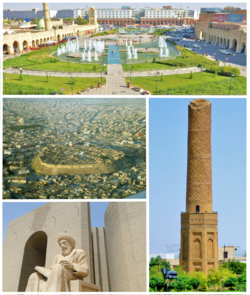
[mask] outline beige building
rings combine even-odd
[[[86,252],[90,271],[84,282],[94,284],[101,287],[102,292],[116,291],[117,292],[146,292],[146,206],[145,202],[117,202],[109,203],[104,219],[105,223],[105,228],[91,228],[90,207],[89,203],[83,202],[53,202],[44,205],[10,222],[8,225],[3,247],[3,292],[21,292],[25,291],[29,276],[34,272],[34,266],[43,266],[50,268],[54,257],[62,251],[57,243],[57,237],[59,233],[66,232],[72,236],[76,242],[76,249],[82,249]]]
[[[47,3],[43,3],[44,9],[44,20],[45,28],[40,30],[33,30],[35,29],[27,30],[12,30],[12,34],[5,34],[3,37],[3,48],[7,53],[11,55],[15,53],[19,53],[32,47],[37,47],[41,44],[45,44],[49,41],[55,41],[55,42],[63,40],[67,36],[71,37],[76,36],[84,36],[88,33],[93,33],[98,31],[97,17],[97,13],[95,8],[92,5],[89,10],[89,25],[70,25],[66,26],[61,24],[62,21],[54,23],[50,21],[49,12]],[[54,27],[56,24],[56,28]]]
[[[212,22],[212,16],[214,15],[208,14],[200,14],[199,22],[195,26],[195,32],[196,38],[212,42],[214,44],[223,48],[228,49],[232,48],[237,52],[246,54],[247,50],[247,26],[244,21],[243,24],[232,23],[228,23]]]

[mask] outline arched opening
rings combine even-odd
[[[220,44],[218,45],[222,46],[223,44],[222,45],[223,41],[223,38],[221,36],[220,40]]]
[[[243,41],[241,48],[241,53],[245,53],[245,47],[246,47],[244,42]]]
[[[188,240],[189,239],[185,238],[183,240],[183,253],[182,251],[183,255],[183,260],[187,260],[188,258]]]
[[[43,42],[46,43],[46,38],[44,38]]]
[[[206,33],[204,31],[204,34],[203,39],[206,40]]]
[[[35,40],[32,40],[32,47],[35,47]]]
[[[219,37],[217,37],[217,45],[219,45]]]
[[[229,49],[230,44],[230,40],[228,38],[226,44],[226,49]]]
[[[201,258],[201,241],[199,239],[195,239],[193,245],[193,258]]]
[[[60,41],[61,41],[61,38],[59,34],[57,36],[57,40]]]
[[[21,50],[20,45],[18,41],[14,41],[13,44],[14,52],[17,53],[21,52]]]
[[[47,37],[47,41],[51,40],[49,39],[51,38]]]
[[[43,42],[42,38],[41,40],[40,38],[40,44],[44,43]]]
[[[8,55],[6,54],[10,54],[9,44],[8,46],[8,44],[4,44],[3,47],[3,54]]]
[[[232,43],[232,47],[235,52],[237,48],[237,41],[235,38]]]
[[[45,266],[46,257],[47,241],[47,237],[46,233],[42,231],[39,231],[30,236],[28,240],[25,245],[23,258],[21,272],[19,281],[18,292],[24,292],[26,288],[29,276],[34,272],[34,268],[37,266]]]
[[[214,254],[213,251],[214,253],[213,248],[213,240],[211,239],[209,239],[207,243],[207,257],[210,258],[214,258]]]
[[[39,40],[37,38],[36,43],[37,48],[39,44]]]
[[[200,208],[198,204],[196,207],[196,213],[199,213],[200,212]]]
[[[23,42],[23,49],[26,50],[28,49],[28,43],[25,39]]]

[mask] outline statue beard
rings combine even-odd
[[[72,252],[73,248],[69,247],[68,247],[64,249],[62,247],[62,254],[63,256],[67,256]]]

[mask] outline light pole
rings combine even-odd
[[[229,91],[229,95],[230,95],[231,89],[231,81],[232,77],[234,77],[234,73],[233,75],[232,73],[230,78],[228,78],[230,81]]]
[[[74,79],[72,75],[71,78],[71,90],[73,96],[73,79]]]
[[[100,71],[101,83],[102,85],[102,79],[103,71],[100,67],[99,69]]]
[[[158,79],[157,72],[155,77],[156,85],[156,95],[157,93],[157,85]]]

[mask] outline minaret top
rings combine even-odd
[[[189,106],[189,117],[188,140],[188,158],[187,181],[186,210],[186,212],[195,213],[212,213],[212,183],[211,160],[211,102],[204,99],[194,99]]]

